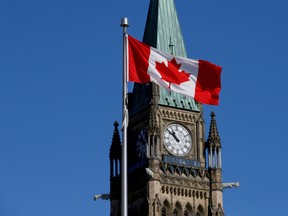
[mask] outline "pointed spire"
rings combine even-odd
[[[110,159],[114,159],[117,158],[117,159],[121,158],[121,143],[120,136],[118,128],[119,124],[116,120],[113,125],[114,126],[114,130],[113,134],[112,141],[110,149],[110,153],[109,155]]]
[[[148,13],[143,40],[143,42],[149,45],[168,53],[170,52],[169,47],[171,39],[173,42],[173,54],[178,56],[187,57],[181,30],[179,23],[175,5],[174,0],[150,0],[149,10]]]
[[[217,126],[215,118],[215,113],[212,111],[210,115],[211,117],[210,128],[208,137],[207,142],[207,147],[220,147],[221,149],[221,142],[217,127]]]

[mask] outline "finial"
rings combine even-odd
[[[120,25],[123,29],[123,33],[126,34],[127,32],[127,27],[129,27],[128,20],[128,18],[121,18],[121,24]]]
[[[210,115],[214,120],[215,115],[214,111],[212,111]]]
[[[113,125],[116,129],[119,125],[119,124],[116,120]]]
[[[121,22],[120,26],[124,28],[127,27],[129,27],[128,20],[128,18],[124,17],[126,18],[121,18]]]

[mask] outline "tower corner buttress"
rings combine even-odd
[[[209,215],[213,216],[214,215],[224,215],[223,204],[223,197],[222,174],[222,169],[221,152],[222,148],[220,136],[218,132],[215,116],[215,112],[211,112],[210,117],[211,115],[211,119],[209,133],[206,143],[206,149],[208,153],[208,167],[210,178],[210,192],[209,211]]]

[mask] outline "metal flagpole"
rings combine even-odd
[[[120,25],[123,29],[123,92],[122,103],[123,101],[122,114],[123,119],[122,126],[122,151],[121,182],[121,216],[128,216],[128,180],[127,175],[128,177],[127,166],[127,130],[128,118],[127,99],[126,101],[127,93],[127,84],[128,58],[127,53],[128,53],[127,49],[128,49],[127,43],[128,39],[127,28],[129,26],[128,22],[128,18],[122,18],[121,21],[121,25]]]

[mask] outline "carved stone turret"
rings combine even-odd
[[[154,104],[156,103],[152,101],[151,104],[151,108],[149,111],[149,120],[147,128],[148,142],[147,156],[148,156],[151,158],[155,158],[159,157],[159,127],[157,123],[157,117],[156,119],[157,111],[157,104]]]
[[[120,138],[118,127],[119,125],[117,121],[115,121],[114,124],[114,130],[112,139],[112,143],[110,148],[110,152],[109,156],[110,160],[110,176],[111,178],[115,177],[120,176],[121,152],[122,148]]]
[[[210,176],[210,194],[209,211],[209,215],[213,216],[216,215],[224,215],[223,204],[223,194],[222,177],[221,154],[221,142],[217,127],[216,121],[215,118],[215,113],[211,111],[211,117],[210,128],[208,138],[206,142],[206,148],[208,152],[209,155],[208,160],[208,164]]]
[[[216,168],[214,167],[220,168],[222,167],[221,154],[221,143],[220,136],[219,136],[216,122],[215,117],[215,113],[213,112],[212,111],[210,115],[211,117],[210,128],[208,138],[206,144],[206,148],[208,151],[209,155],[208,162],[208,166],[211,167]]]
[[[111,216],[115,216],[120,215],[121,211],[121,199],[120,201],[121,193],[121,175],[120,177],[121,169],[121,155],[122,149],[120,137],[118,127],[119,126],[118,122],[114,122],[114,129],[111,146],[110,148],[110,152],[109,156],[110,160],[110,197]]]

